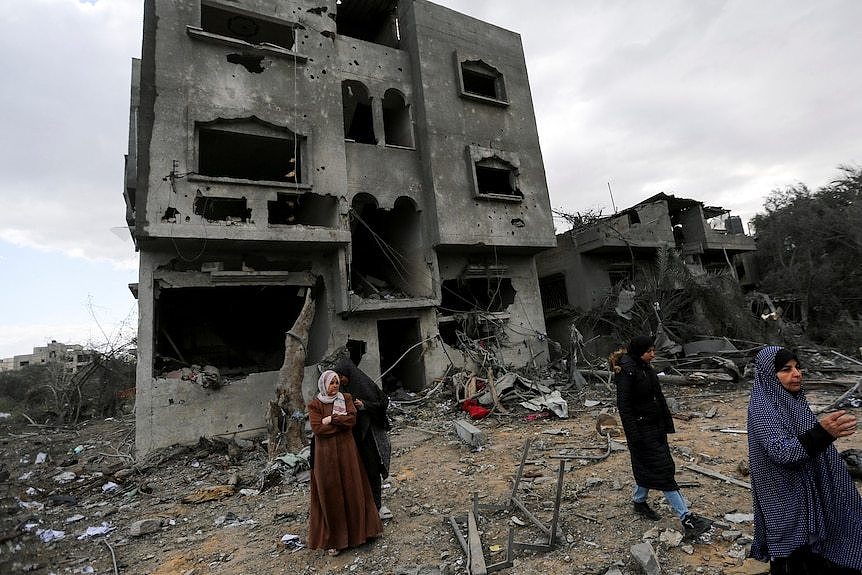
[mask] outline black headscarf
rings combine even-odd
[[[799,365],[799,360],[796,353],[792,351],[785,348],[781,348],[776,352],[774,360],[775,373],[779,372],[790,360],[796,360]]]
[[[628,354],[638,361],[644,353],[655,345],[655,341],[653,337],[645,335],[641,335],[633,338],[629,343],[627,349]]]

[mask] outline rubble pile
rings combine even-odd
[[[546,368],[507,369],[488,355],[479,370],[452,369],[419,394],[398,390],[391,398],[393,458],[383,497],[392,514],[379,541],[332,557],[305,548],[308,495],[308,450],[269,461],[263,437],[252,441],[227,436],[203,438],[194,446],[176,446],[133,459],[133,417],[93,421],[68,429],[45,428],[19,416],[0,417],[0,573],[137,573],[196,575],[211,573],[287,572],[292,573],[449,574],[477,572],[477,553],[465,554],[464,547],[481,550],[485,565],[507,572],[604,573],[757,573],[763,566],[745,559],[753,530],[746,453],[747,366],[756,348],[722,344],[720,349],[706,344],[694,354],[663,358],[658,363],[678,433],[670,437],[678,481],[694,511],[715,521],[713,529],[696,540],[683,540],[679,524],[659,493],[652,493],[650,503],[662,516],[656,524],[637,517],[630,507],[632,480],[625,439],[616,414],[614,389],[603,358],[560,361]],[[827,350],[802,350],[809,400],[816,409],[838,406],[858,412],[860,362]],[[859,467],[862,439],[859,433],[836,443],[851,470]]]

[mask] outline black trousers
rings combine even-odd
[[[797,549],[787,558],[774,558],[770,564],[770,574],[775,575],[862,575],[862,571],[839,566],[812,551],[808,545]]]
[[[377,449],[373,439],[370,434],[363,439],[357,439],[357,447],[361,461],[369,481],[374,501],[378,511],[382,505],[382,467]]]

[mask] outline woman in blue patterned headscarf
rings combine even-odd
[[[792,574],[860,574],[862,569],[862,499],[833,443],[835,439],[851,435],[856,430],[856,418],[841,410],[828,414],[818,421],[807,402],[802,387],[802,377],[798,359],[794,353],[784,348],[771,346],[760,350],[755,359],[755,378],[748,410],[748,436],[755,533],[750,555],[757,559],[772,562],[771,573]]]

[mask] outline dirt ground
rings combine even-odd
[[[563,394],[569,403],[570,418],[527,420],[523,410],[474,422],[488,438],[482,449],[471,449],[456,437],[452,421],[462,416],[444,392],[409,409],[394,410],[392,474],[382,496],[393,514],[378,541],[333,557],[279,543],[283,536],[294,533],[304,542],[307,525],[308,483],[300,480],[279,483],[258,494],[240,489],[254,489],[266,464],[265,449],[258,444],[240,441],[241,453],[226,454],[199,446],[163,450],[132,467],[133,417],[91,422],[61,430],[35,426],[18,417],[0,419],[0,573],[71,573],[180,575],[289,573],[450,574],[466,572],[464,558],[448,518],[467,515],[475,491],[481,504],[506,504],[526,441],[532,440],[518,496],[528,509],[549,525],[561,450],[576,456],[566,462],[560,513],[559,543],[552,551],[517,552],[510,574],[553,573],[603,574],[615,566],[623,573],[640,573],[629,547],[649,538],[665,573],[728,574],[742,562],[753,529],[749,522],[735,524],[723,519],[727,513],[750,513],[750,490],[685,469],[692,463],[746,482],[738,464],[747,459],[746,435],[721,430],[745,430],[748,393],[746,385],[721,384],[699,387],[664,386],[675,413],[677,433],[671,437],[678,479],[693,511],[721,522],[699,540],[675,545],[658,540],[660,532],[681,527],[658,492],[649,498],[662,516],[656,524],[632,515],[629,499],[632,486],[628,454],[622,443],[603,461],[580,459],[579,455],[601,456],[607,443],[596,431],[596,418],[602,409],[616,415],[611,392],[599,384],[582,394]],[[530,520],[519,508],[483,513],[480,525],[488,565],[504,560],[508,525]],[[223,499],[198,503],[183,503],[184,498],[212,486],[236,485],[222,490]],[[547,536],[530,527],[515,526],[515,541],[547,543]],[[808,391],[811,403],[832,401],[841,390],[825,387]],[[131,530],[135,521],[156,518],[155,532],[135,536]],[[862,432],[837,442],[838,449],[862,448]],[[53,530],[63,532],[62,538],[43,543]],[[109,532],[87,536],[87,530],[101,527]],[[600,402],[585,408],[586,400]]]

